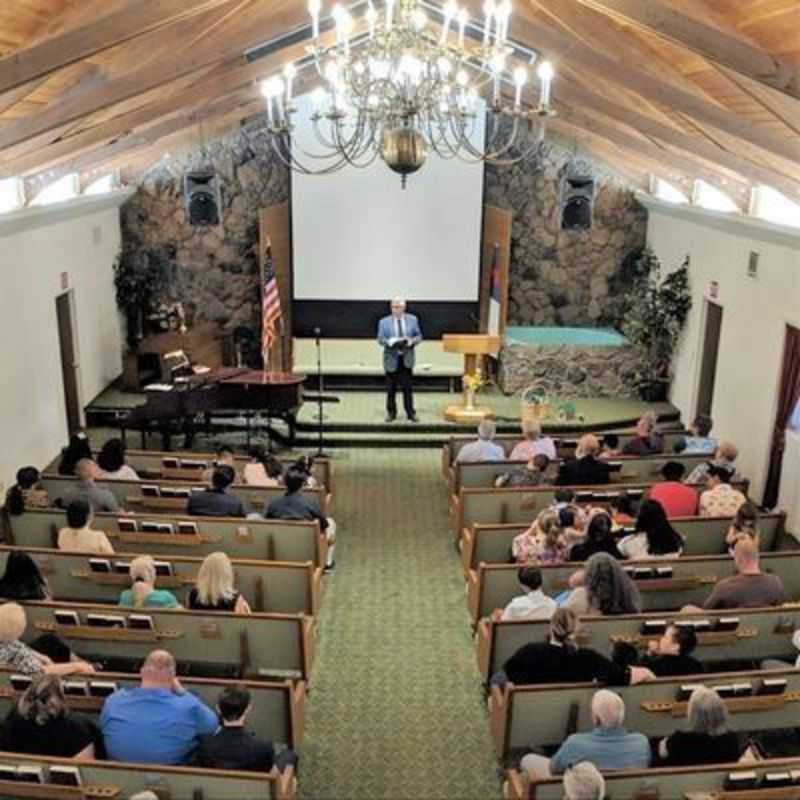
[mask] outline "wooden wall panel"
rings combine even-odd
[[[279,363],[283,371],[291,372],[293,368],[292,325],[292,254],[290,205],[288,201],[259,210],[260,248],[260,259],[262,271],[267,238],[271,241],[274,268],[280,296],[282,312],[282,322],[280,339],[273,347],[271,358],[272,364]]]
[[[487,205],[484,210],[482,246],[480,302],[480,331],[486,333],[488,326],[492,263],[495,245],[499,245],[499,260],[501,287],[501,307],[499,333],[503,335],[505,330],[507,317],[512,221],[514,217],[510,211],[496,207]]]

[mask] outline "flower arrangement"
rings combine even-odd
[[[477,392],[480,388],[486,384],[486,381],[482,374],[482,373],[479,367],[475,373],[464,375],[462,380],[463,386],[465,390],[473,393]]]

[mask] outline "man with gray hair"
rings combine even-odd
[[[496,426],[494,421],[490,419],[483,419],[478,426],[478,436],[477,440],[461,447],[456,457],[456,462],[461,463],[493,461],[503,461],[506,457],[504,449],[493,441],[496,433]]]
[[[605,800],[605,782],[603,777],[596,767],[591,763],[585,761],[574,765],[565,771],[563,780],[564,800]]]
[[[69,487],[58,500],[62,508],[67,508],[72,501],[79,499],[85,499],[89,504],[93,512],[116,512],[120,510],[119,504],[114,494],[108,489],[98,487],[95,482],[98,470],[97,464],[91,459],[82,459],[76,465],[75,472],[77,479],[77,483]]]
[[[571,734],[550,759],[537,754],[525,755],[521,761],[521,769],[531,776],[540,779],[564,773],[568,767],[582,761],[589,762],[602,771],[629,769],[644,769],[650,765],[651,752],[648,740],[642,733],[629,732],[623,727],[625,712],[624,702],[618,694],[603,688],[594,694],[591,706],[591,713],[594,727],[591,732]]]
[[[404,410],[410,422],[419,422],[414,407],[412,380],[416,347],[422,339],[422,334],[417,317],[406,312],[406,301],[402,298],[396,297],[390,302],[391,314],[379,320],[377,337],[378,343],[383,349],[383,365],[386,376],[387,391],[386,404],[386,422],[393,422],[397,417],[396,392],[399,385],[403,393]]]

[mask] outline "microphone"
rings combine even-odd
[[[314,327],[312,331],[312,332],[318,343],[321,335],[321,328],[319,327]]]

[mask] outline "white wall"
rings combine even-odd
[[[649,207],[648,239],[665,269],[678,267],[688,253],[691,258],[690,274],[693,306],[678,355],[671,399],[689,423],[695,411],[705,316],[705,302],[711,280],[719,283],[717,303],[724,308],[712,414],[715,436],[732,440],[740,447],[739,467],[751,481],[753,499],[761,500],[765,481],[776,405],[786,323],[800,326],[800,231],[738,216],[724,215],[683,206],[673,206],[644,197],[639,198]],[[750,251],[761,254],[757,279],[746,276]]]
[[[67,433],[55,300],[62,293],[61,274],[66,271],[72,292],[76,317],[81,403],[85,406],[121,373],[121,332],[114,294],[112,267],[120,245],[119,206],[128,193],[117,193],[105,197],[81,198],[45,208],[27,209],[0,217],[0,341],[2,386],[0,397],[0,482],[11,486],[17,469],[25,464],[43,467],[66,441]]]

